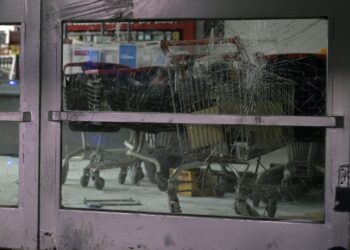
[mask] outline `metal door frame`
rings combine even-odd
[[[24,0],[2,0],[0,3],[0,24],[17,24],[21,26],[21,43],[20,66],[21,70],[20,77],[21,84],[20,89],[20,110],[17,112],[0,112],[0,121],[3,122],[11,121],[20,123],[19,130],[19,196],[18,207],[0,207],[0,247],[14,248],[19,249],[36,249],[38,245],[38,206],[39,192],[38,188],[39,164],[39,83],[40,72],[39,70],[40,42],[40,0],[34,0],[28,1]]]
[[[350,83],[350,64],[348,46],[350,42],[350,33],[348,32],[349,16],[346,12],[350,7],[348,1],[312,0],[306,1],[284,0],[248,0],[244,1],[234,0],[195,0],[191,1],[135,0],[131,9],[134,19],[220,18],[243,19],[255,18],[304,18],[327,17],[329,21],[329,42],[327,100],[327,117],[285,117],[281,120],[279,116],[269,120],[262,116],[245,118],[241,116],[222,117],[218,116],[212,120],[212,124],[225,122],[235,124],[266,125],[276,125],[280,123],[301,126],[315,125],[323,127],[336,122],[336,116],[344,117],[344,127],[328,126],[326,140],[325,222],[321,224],[235,219],[226,219],[182,216],[160,215],[61,209],[60,204],[60,142],[61,134],[59,121],[66,120],[116,121],[123,122],[132,120],[142,122],[145,117],[134,113],[102,113],[92,114],[81,112],[73,115],[69,112],[61,112],[61,90],[62,22],[78,20],[106,20],[124,17],[130,19],[130,10],[125,11],[125,5],[133,1],[107,0],[96,1],[68,0],[43,0],[42,13],[43,26],[42,49],[42,68],[41,131],[40,240],[41,248],[78,249],[210,249],[324,249],[337,245],[348,246],[348,214],[334,212],[335,188],[337,184],[337,172],[340,165],[349,163],[350,141]],[[175,118],[173,114],[157,114],[157,119],[151,121],[168,122],[184,121],[200,123],[200,119],[206,119],[211,117],[179,116]],[[317,119],[321,119],[324,124],[320,124]]]

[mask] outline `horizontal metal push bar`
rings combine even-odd
[[[187,124],[238,125],[251,125],[274,126],[286,126],[309,127],[316,127],[339,128],[343,127],[343,117],[339,116],[274,116],[230,115],[195,114],[161,113],[131,112],[93,112],[71,111],[64,112],[56,111],[49,111],[49,120],[51,121],[102,122],[131,123],[154,123]]]
[[[0,112],[0,121],[3,122],[30,122],[31,120],[31,112]]]

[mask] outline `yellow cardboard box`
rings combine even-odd
[[[178,194],[185,196],[195,196],[199,197],[208,196],[213,196],[213,190],[215,183],[216,185],[217,180],[216,176],[212,175],[209,171],[205,171],[205,169],[199,168],[189,170],[185,170],[181,171],[177,178],[178,183]],[[174,173],[175,169],[170,169],[170,174]]]

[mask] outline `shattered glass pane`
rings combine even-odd
[[[64,57],[63,110],[154,112],[265,115],[325,115],[326,92],[327,34],[327,20],[319,19],[304,19],[300,20],[193,21],[93,23],[65,24]]]
[[[310,116],[326,116],[327,42],[327,19],[284,19],[280,20],[200,20],[86,23],[66,23],[64,27],[63,58],[62,109],[66,111],[113,111],[202,114]],[[289,220],[323,222],[324,216],[325,128],[262,126],[244,126],[193,124],[103,123],[92,121],[88,122],[68,122],[62,124],[62,206],[69,207],[126,211],[233,217],[239,216]]]

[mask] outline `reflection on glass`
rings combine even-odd
[[[160,112],[227,114],[290,115],[325,115],[327,40],[327,19],[303,19],[299,20],[193,21],[153,22],[130,22],[82,24],[65,23],[65,33],[63,61],[64,74],[63,89],[63,110],[111,111]],[[144,34],[148,34],[146,40]]]
[[[100,131],[110,131],[101,133],[91,132],[81,133],[75,130],[81,123],[63,124],[63,133],[62,150],[63,154],[62,187],[62,206],[67,207],[165,213],[234,217],[238,216],[260,218],[269,218],[290,220],[323,221],[323,203],[325,130],[317,128],[272,127],[211,125],[178,125],[161,127],[155,124],[114,124],[115,132],[111,132],[111,124],[89,124],[100,127]]]
[[[20,73],[19,63],[20,47],[20,30],[18,25],[0,25],[0,112],[10,112],[19,110],[20,93],[19,88],[20,81],[19,77]],[[0,129],[1,140],[0,145],[0,206],[14,206],[18,205],[18,184],[19,176],[18,153],[19,147],[18,143],[19,139],[19,128],[18,123],[8,122],[0,122]]]
[[[19,63],[20,47],[20,33],[19,26],[11,25],[0,25],[0,111],[19,111],[19,97],[20,93],[19,88],[20,81],[19,77],[20,73]]]
[[[0,206],[14,206],[18,205],[19,178],[19,171],[18,150],[19,146],[18,141],[19,128],[18,123],[10,122],[0,122],[0,134],[1,138],[0,147]]]

